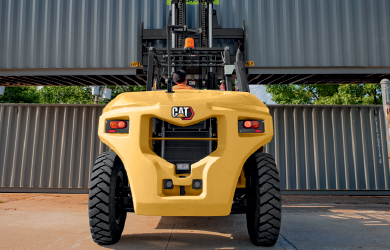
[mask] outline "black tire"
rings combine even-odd
[[[101,245],[112,244],[116,243],[120,238],[124,228],[127,212],[116,203],[116,199],[120,198],[121,194],[121,186],[128,186],[128,179],[124,165],[114,152],[105,152],[98,156],[94,165],[91,178],[89,194],[89,216],[90,230],[92,235],[92,239],[97,243]]]
[[[248,232],[252,243],[258,246],[272,246],[276,244],[278,238],[281,225],[281,197],[279,176],[273,156],[263,153],[254,153],[245,165],[245,171],[247,172],[246,193],[249,200],[246,215]]]

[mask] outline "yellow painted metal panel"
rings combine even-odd
[[[249,156],[265,144],[271,141],[273,134],[272,118],[266,106],[252,94],[240,92],[228,92],[208,90],[179,90],[170,95],[164,91],[136,92],[122,94],[107,105],[100,118],[98,131],[101,141],[108,145],[122,159],[128,174],[133,197],[135,213],[145,215],[178,216],[221,216],[230,214],[233,197],[244,164]],[[150,147],[150,134],[151,121],[153,116],[178,126],[187,126],[195,124],[211,117],[216,117],[218,125],[218,148],[208,156],[191,166],[191,174],[186,178],[180,178],[175,173],[175,166],[155,154]],[[189,190],[193,179],[203,179],[203,188],[201,193],[194,192],[187,196],[173,195],[163,190],[163,179],[172,179],[175,186],[184,186]],[[265,132],[253,134],[239,134],[237,123],[243,119],[260,119],[265,121]],[[114,119],[118,117],[129,117],[129,134],[115,134],[105,133],[105,121]],[[171,110],[173,106],[191,106],[195,114],[192,120],[184,120],[172,117]]]

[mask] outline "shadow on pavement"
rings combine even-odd
[[[218,249],[222,248],[229,249],[234,249],[237,245],[236,241],[227,237],[222,236],[218,235],[197,233],[184,233],[178,232],[174,234],[168,233],[149,233],[141,234],[123,235],[120,241],[114,245],[104,246],[110,249],[166,249],[169,243],[169,249],[181,248],[190,249]],[[249,241],[247,245],[251,244]]]
[[[104,246],[110,249],[166,249],[167,245],[169,249],[183,248],[188,249],[240,249],[244,248],[249,249],[257,248],[250,242],[247,232],[245,215],[231,215],[224,217],[161,217],[161,218],[155,230],[161,230],[161,233],[153,233],[131,234],[123,235],[120,241],[116,245]]]

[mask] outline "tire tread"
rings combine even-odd
[[[258,198],[255,205],[258,207],[258,214],[252,215],[255,222],[248,222],[248,230],[252,243],[259,246],[272,246],[276,244],[279,234],[281,223],[281,200],[279,176],[274,159],[271,155],[263,153],[255,153],[254,155],[256,165],[254,171],[254,178],[256,178],[258,182]]]
[[[90,229],[93,240],[100,245],[113,244],[117,242],[119,238],[116,232],[114,232],[110,226],[110,220],[109,207],[110,197],[109,197],[111,177],[115,163],[116,154],[113,152],[106,152],[99,155],[96,160],[92,171],[89,195],[89,213]]]

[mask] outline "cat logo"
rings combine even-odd
[[[175,118],[181,118],[183,120],[191,120],[195,114],[192,108],[193,107],[172,107],[172,117]]]

